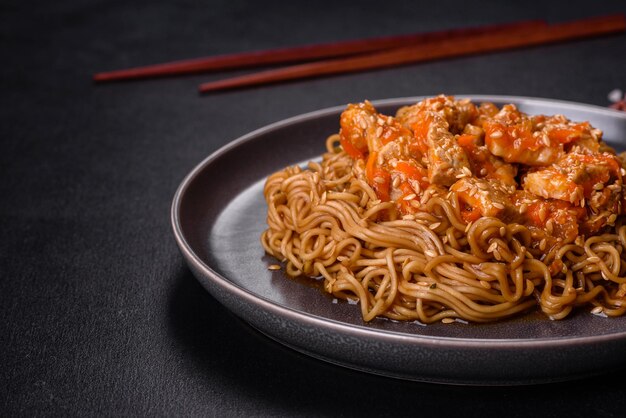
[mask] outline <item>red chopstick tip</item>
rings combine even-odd
[[[92,78],[93,82],[97,83],[126,80],[135,79],[139,77],[126,74],[123,70],[121,71],[103,72],[94,74]]]
[[[240,87],[241,83],[237,81],[231,81],[231,79],[225,79],[223,80],[219,80],[211,82],[204,83],[199,86],[198,90],[200,94],[202,94],[214,91],[231,89],[236,87]]]
[[[127,70],[119,70],[108,72],[103,72],[97,73],[93,75],[92,80],[97,83],[117,81],[133,80],[146,78],[162,75],[154,70],[150,71],[141,72],[135,69],[129,69]]]
[[[100,82],[107,81],[111,78],[106,74],[108,73],[96,73],[98,74],[94,74],[92,78],[92,81],[96,82]]]

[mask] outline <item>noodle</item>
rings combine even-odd
[[[615,216],[594,234],[577,232],[575,239],[564,238],[542,231],[534,225],[511,221],[504,216],[482,216],[468,221],[466,202],[458,188],[415,182],[410,194],[383,199],[376,179],[367,178],[366,157],[356,158],[348,153],[340,135],[334,133],[327,140],[321,163],[311,162],[305,169],[298,166],[288,167],[269,176],[264,187],[264,195],[268,206],[267,227],[260,240],[266,252],[284,263],[286,273],[290,276],[322,277],[325,291],[343,299],[358,300],[364,321],[370,321],[377,317],[431,323],[450,318],[478,322],[489,322],[537,309],[552,319],[563,319],[578,307],[587,306],[594,312],[609,316],[621,316],[626,310],[626,260],[623,249],[626,244],[626,229],[621,216]],[[544,229],[564,228],[557,221]],[[573,205],[579,212],[586,201],[583,197],[580,205]],[[518,205],[520,216],[524,215],[523,203]],[[395,190],[399,184],[389,184],[389,190]],[[549,203],[555,200],[537,197]]]

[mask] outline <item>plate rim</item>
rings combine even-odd
[[[262,309],[267,312],[300,323],[306,324],[314,328],[340,332],[359,338],[374,339],[391,343],[414,344],[423,347],[439,347],[444,344],[447,348],[478,349],[513,349],[554,348],[585,345],[619,341],[626,338],[626,330],[597,335],[526,338],[515,339],[511,338],[472,338],[411,334],[388,330],[368,328],[364,325],[354,325],[288,307],[254,293],[224,277],[204,262],[194,251],[185,238],[181,224],[180,209],[185,193],[195,178],[214,161],[231,150],[266,133],[288,126],[342,111],[347,104],[343,104],[307,112],[274,122],[254,130],[235,139],[218,148],[193,167],[179,184],[172,201],[170,213],[170,220],[176,242],[186,261],[192,263],[194,268],[201,272],[224,291]],[[498,101],[545,105],[550,105],[564,109],[576,110],[595,113],[626,120],[626,113],[616,110],[595,105],[562,100],[510,95],[458,94],[451,94],[457,98],[469,98],[473,101]],[[404,105],[434,96],[411,96],[374,100],[370,100],[374,106]]]

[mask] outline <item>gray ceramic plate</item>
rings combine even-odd
[[[263,181],[267,175],[285,166],[317,158],[324,150],[324,138],[338,130],[338,117],[344,105],[299,116],[267,126],[233,141],[204,160],[184,179],[175,196],[172,209],[172,225],[177,242],[188,265],[204,287],[231,311],[268,336],[303,353],[334,363],[363,371],[412,380],[465,384],[525,384],[569,379],[599,373],[626,365],[626,318],[608,319],[582,311],[563,321],[551,321],[537,314],[486,325],[455,323],[424,326],[381,319],[366,324],[362,321],[358,307],[336,300],[320,291],[315,285],[287,278],[282,271],[269,271],[268,266],[277,262],[264,254],[258,238],[265,227],[266,210],[262,194]],[[618,148],[626,138],[626,114],[603,108],[559,101],[518,97],[459,95],[479,102],[514,103],[528,113],[563,114],[575,120],[587,120],[604,131],[606,140]],[[400,106],[418,101],[419,97],[379,101],[374,103],[381,112],[391,114]]]

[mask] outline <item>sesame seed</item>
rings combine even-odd
[[[498,202],[493,202],[493,206],[499,209],[504,209],[504,205]]]
[[[279,270],[281,268],[280,265],[275,264],[271,264],[273,265],[268,266],[268,270]]]
[[[506,235],[507,230],[506,227],[502,226],[501,228],[500,226],[499,232],[501,237],[505,237]]]
[[[545,238],[543,238],[540,242],[539,247],[541,251],[544,251],[546,248],[547,243]]]
[[[454,322],[456,321],[452,318],[444,318],[440,321],[445,324],[449,324]]]
[[[381,126],[379,126],[376,131],[376,136],[379,137],[382,135],[383,131],[383,127]]]
[[[591,310],[592,315],[593,314],[599,314],[603,312],[603,307],[599,306],[596,307]]]
[[[429,227],[431,230],[434,230],[441,225],[441,222],[437,222],[432,224],[430,224]]]
[[[539,211],[539,215],[541,222],[544,222],[546,218],[546,210],[545,206],[542,206]]]
[[[416,194],[420,194],[421,190],[421,187],[418,181],[413,180],[409,180],[409,183],[415,192]]]
[[[491,289],[491,287],[490,283],[484,280],[480,280],[479,282],[482,287],[486,289]]]
[[[379,184],[381,184],[385,182],[384,178],[380,177],[376,177],[374,178],[374,182],[375,182]]]
[[[430,257],[436,257],[437,255],[434,251],[430,250],[426,250],[425,249],[424,254]]]
[[[413,194],[410,194],[404,197],[403,200],[407,201],[415,199],[417,197],[416,194],[412,193]]]
[[[492,138],[501,138],[503,135],[504,134],[500,131],[495,131],[488,135]]]
[[[498,243],[497,242],[493,242],[489,247],[487,250],[487,253],[492,253],[497,249],[498,245]]]

